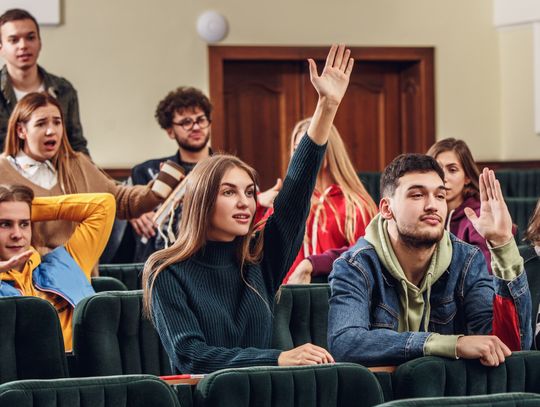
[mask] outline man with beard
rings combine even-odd
[[[144,185],[156,177],[163,162],[170,160],[184,168],[186,176],[194,167],[198,161],[208,157],[212,153],[209,144],[212,107],[209,98],[199,90],[192,87],[180,87],[170,92],[164,99],[160,101],[156,110],[155,116],[161,128],[165,130],[169,138],[177,142],[178,150],[173,156],[149,160],[137,165],[132,170],[131,179],[134,185],[140,184]],[[130,221],[132,227],[137,236],[135,253],[133,261],[138,262],[144,262],[151,253],[164,247],[164,241],[157,233],[152,219],[154,213],[150,212]],[[173,225],[177,224],[180,208],[177,208]]]
[[[328,348],[336,360],[372,365],[395,365],[417,357],[432,355],[452,358],[479,359],[485,366],[498,366],[514,350],[529,349],[532,343],[531,300],[523,264],[512,234],[512,221],[493,172],[485,168],[480,177],[481,208],[479,217],[468,207],[465,212],[480,235],[487,239],[492,257],[493,276],[489,274],[484,258],[479,249],[460,240],[443,229],[447,213],[444,172],[433,158],[418,154],[402,154],[385,168],[381,178],[380,212],[369,225],[364,236],[335,262],[329,278],[331,293],[328,323]]]

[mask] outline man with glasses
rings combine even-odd
[[[185,171],[186,175],[191,171],[198,161],[208,157],[212,152],[209,146],[212,105],[208,97],[199,90],[192,87],[180,87],[170,92],[158,105],[155,116],[161,128],[164,129],[170,139],[175,140],[178,146],[178,150],[173,156],[149,160],[135,166],[132,170],[131,179],[134,184],[146,184],[157,176],[164,161],[170,160],[180,165]],[[133,230],[137,236],[135,253],[133,261],[142,263],[153,252],[162,248],[164,244],[152,221],[153,211],[130,221]],[[174,219],[173,225],[177,225],[177,219]],[[175,218],[180,214],[178,208]]]

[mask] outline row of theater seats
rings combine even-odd
[[[523,240],[523,236],[528,224],[530,218],[533,214],[538,197],[540,197],[540,169],[524,170],[518,170],[506,169],[496,171],[504,195],[512,218],[518,229],[516,237],[517,244],[522,244]],[[379,203],[380,195],[380,172],[359,172],[359,176],[363,182],[366,188],[375,201]]]
[[[401,365],[395,372],[372,372],[358,365],[343,364],[298,368],[256,368],[224,370],[205,377],[195,388],[180,386],[171,389],[182,406],[269,406],[280,405],[303,406],[319,405],[340,406],[372,406],[390,400],[417,397],[463,396],[515,392],[540,393],[540,352],[531,351],[516,353],[496,369],[483,367],[476,361],[453,360],[431,357],[420,358]],[[24,379],[48,379],[78,376],[116,376],[148,374],[167,375],[172,372],[156,332],[150,322],[141,317],[142,291],[117,291],[99,293],[82,301],[76,308],[74,318],[74,354],[66,358],[63,349],[60,326],[54,309],[49,303],[33,297],[0,298],[0,353],[3,357],[0,367],[0,383]],[[287,350],[307,341],[326,347],[326,325],[329,289],[328,285],[284,286],[275,305],[273,346]],[[105,382],[94,379],[66,381],[59,382],[35,382],[22,389],[29,392],[37,386],[45,395],[55,391],[43,389],[64,385],[72,389],[82,386],[103,386]],[[128,395],[129,380],[116,377],[111,386]],[[121,403],[100,405],[130,405]],[[102,280],[111,283],[113,278]],[[0,401],[3,389],[0,385]]]
[[[274,320],[274,346],[278,348],[289,349],[307,342],[315,343],[320,346],[326,346],[326,336],[329,290],[329,286],[322,281],[322,284],[301,285],[297,286],[291,285],[283,287],[278,297],[280,301],[276,304]],[[97,280],[104,279],[103,287],[95,291],[112,290],[122,290],[119,284],[110,282],[118,279],[130,290],[137,290],[141,288],[140,274],[144,264],[124,264],[100,265],[100,276]],[[527,277],[531,293],[532,305],[532,316],[531,321],[534,327],[536,316],[540,303],[540,270],[538,266],[539,262],[535,260],[536,268],[527,267]],[[528,250],[527,246],[519,246],[522,256]]]
[[[156,377],[147,375],[134,375],[87,378],[18,381],[0,385],[0,407],[140,407],[144,406],[161,407],[188,407],[192,405],[214,407],[270,407],[287,406],[310,407],[355,407],[370,406],[389,407],[438,406],[457,407],[476,406],[523,407],[540,405],[540,395],[535,393],[513,392],[474,396],[413,398],[380,403],[382,397],[376,388],[377,384],[366,369],[357,365],[338,364],[333,366],[282,368],[257,371],[241,369],[216,372],[199,383],[194,393],[194,401],[187,404],[177,397],[173,388]]]

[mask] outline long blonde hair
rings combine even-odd
[[[345,198],[346,206],[344,226],[345,230],[341,230],[341,223],[338,218],[337,223],[340,231],[349,243],[353,244],[356,240],[357,211],[359,213],[363,221],[366,225],[378,211],[378,207],[363,185],[354,168],[341,137],[336,127],[332,125],[328,140],[327,149],[325,155],[327,170],[333,181],[340,187]],[[307,118],[297,122],[292,132],[291,143],[291,153],[294,149],[295,141],[305,133],[310,124],[311,118]],[[330,206],[335,216],[340,217],[336,210],[330,202]],[[317,202],[316,198],[312,196],[312,208]],[[326,170],[322,167],[317,177],[322,177],[322,172]],[[326,223],[326,219],[324,217],[321,222]]]
[[[143,311],[146,316],[151,317],[152,293],[157,276],[170,265],[186,260],[193,256],[205,246],[209,227],[209,220],[214,209],[222,178],[229,169],[239,168],[245,171],[257,186],[256,171],[235,156],[223,154],[217,154],[199,162],[190,173],[187,178],[186,191],[184,197],[178,238],[172,246],[156,252],[151,255],[144,266],[142,277],[143,291]],[[243,264],[248,263],[256,263],[260,259],[262,251],[262,232],[258,235],[253,245],[251,239],[254,234],[254,226],[253,221],[246,236],[237,236],[237,257],[243,281],[260,296],[258,292],[248,284],[243,275]]]
[[[22,125],[26,126],[30,120],[33,113],[39,108],[51,105],[55,106],[59,111],[63,126],[63,131],[59,148],[56,154],[51,160],[54,167],[58,172],[58,177],[61,189],[65,193],[76,193],[77,191],[74,174],[71,167],[71,159],[76,157],[77,153],[72,148],[68,140],[65,127],[64,115],[60,106],[56,99],[47,93],[43,92],[34,92],[26,95],[17,103],[9,119],[7,132],[4,149],[4,154],[15,157],[24,147],[26,141],[18,137],[18,131],[17,127]]]

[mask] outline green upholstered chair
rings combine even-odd
[[[540,169],[523,170],[515,169],[504,169],[496,171],[496,175],[500,182],[503,193],[505,197],[536,197],[540,196]]]
[[[62,333],[57,313],[53,306],[48,302],[42,299],[34,297],[24,297],[6,297],[0,298],[0,354],[2,358],[0,365],[0,383],[16,380],[29,379],[38,379],[61,378],[68,376],[68,368],[64,348]]]
[[[273,348],[288,350],[309,342],[327,349],[327,325],[330,289],[328,284],[308,284],[306,285],[285,285],[281,287],[276,298],[274,309],[273,332]]]
[[[536,325],[537,315],[540,303],[540,258],[536,253],[533,246],[519,246],[520,255],[523,257],[525,269],[531,294],[532,310],[532,326],[534,331]],[[540,349],[540,338],[537,338],[535,346],[536,349]]]
[[[75,378],[51,380],[28,380],[11,382],[0,386],[0,407],[99,407],[181,407],[175,394],[170,386],[156,377],[140,375],[132,376],[115,376],[103,378]]]
[[[426,397],[463,396],[513,392],[519,392],[540,393],[540,351],[524,351],[522,352],[514,352],[505,362],[496,368],[482,366],[478,360],[454,360],[436,357],[424,357],[409,361],[399,366],[393,374],[394,399]]]
[[[99,264],[99,272],[100,276],[113,277],[124,283],[128,290],[135,290],[142,289],[141,278],[144,263],[128,263],[124,264]]]
[[[358,175],[366,189],[375,202],[378,203],[380,199],[380,182],[381,172],[359,172]]]
[[[535,207],[538,199],[537,197],[510,197],[505,199],[513,221],[518,227],[518,232],[516,238],[517,243],[522,245],[523,241],[522,240],[528,224],[530,218],[534,212]]]
[[[375,377],[367,368],[353,364],[334,364],[326,365],[291,367],[257,367],[237,369],[224,369],[208,375],[198,383],[194,395],[194,404],[198,407],[257,407],[292,406],[309,407],[313,406],[340,407],[350,406],[360,407],[377,405],[383,401],[381,389]]]
[[[82,300],[75,309],[73,321],[73,349],[76,360],[78,374],[82,376],[97,376],[131,374],[143,374],[166,375],[171,374],[171,369],[168,357],[151,322],[142,316],[142,291],[112,291],[100,293]]]
[[[497,394],[476,396],[454,397],[429,398],[411,399],[397,400],[379,405],[378,407],[429,407],[433,406],[454,407],[462,407],[466,406],[471,407],[535,407],[540,405],[540,395],[531,393],[504,393],[502,394]]]
[[[100,276],[101,277],[92,277],[91,282],[92,286],[96,292],[111,291],[127,291],[127,286],[119,280],[117,278]]]

